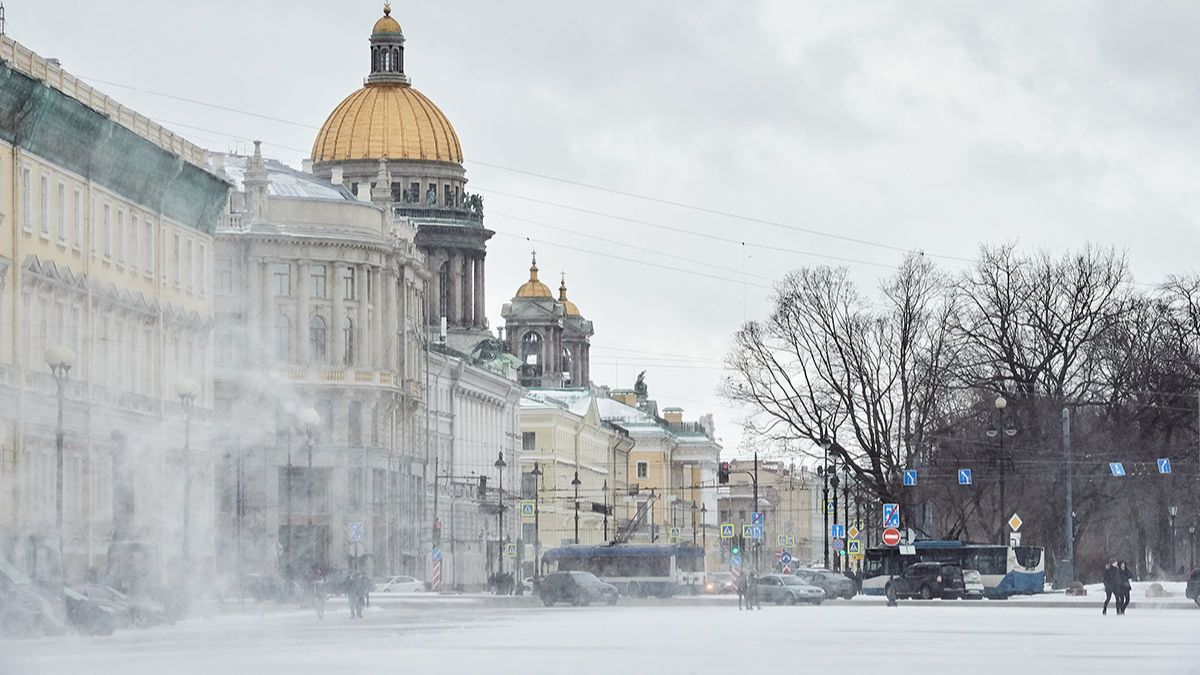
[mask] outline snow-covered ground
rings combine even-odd
[[[292,611],[191,620],[147,631],[123,631],[107,638],[66,638],[0,643],[0,674],[116,673],[122,675],[213,673],[295,674],[300,673],[515,673],[569,675],[635,673],[792,673],[821,667],[844,673],[1044,673],[1088,672],[1200,673],[1199,611],[1132,610],[1126,616],[1101,615],[1094,596],[1088,604],[1064,608],[1001,602],[950,602],[928,607],[904,603],[895,609],[870,603],[827,603],[818,607],[769,607],[748,613],[725,605],[510,608],[465,603],[375,604],[362,621],[352,621],[340,605],[320,622],[310,612]]]

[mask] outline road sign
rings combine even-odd
[[[731,565],[735,567],[740,567],[742,564],[742,558],[740,554],[735,554],[731,556],[730,561]]]
[[[751,525],[751,532],[750,537],[753,539],[760,540],[764,538],[764,530],[762,525]]]
[[[857,539],[851,539],[846,542],[846,547],[847,553],[852,554],[857,554],[861,553],[861,541]]]
[[[1157,458],[1158,472],[1161,474],[1171,474],[1172,470],[1170,460],[1169,458]]]
[[[831,542],[832,547],[836,551],[842,551],[844,548],[844,543],[842,539],[838,538],[834,538]]]
[[[669,536],[672,541],[677,541],[680,537],[680,528],[676,526],[669,529]]]
[[[512,558],[516,558],[518,554],[518,547],[516,543],[506,543],[506,553],[507,557]]]
[[[899,530],[893,527],[889,527],[882,532],[882,541],[885,545],[892,546],[899,544],[901,538]]]
[[[845,538],[846,532],[845,526],[841,524],[832,524],[830,527],[830,534],[831,538],[840,539]]]
[[[1009,536],[1009,547],[1015,547],[1020,546],[1021,538],[1021,534],[1018,532],[1012,532]]]
[[[972,470],[968,468],[958,470],[958,481],[960,485],[972,485]]]
[[[780,558],[780,562],[785,566],[789,565],[792,561],[792,557],[790,553],[786,550],[782,552]]]
[[[1109,464],[1110,471],[1112,476],[1117,477],[1122,477],[1126,476],[1126,472],[1124,467],[1122,463],[1118,462],[1113,462]]]
[[[780,571],[784,574],[791,574],[791,569],[790,565],[783,565]]]
[[[364,542],[364,528],[362,522],[351,522],[349,525],[349,534],[348,538],[350,542],[359,543]]]
[[[764,513],[756,511],[751,513],[751,524],[758,525],[762,525],[764,522]]]
[[[748,539],[753,537],[753,531],[754,526],[749,524],[742,524],[742,537]]]
[[[832,515],[834,512],[834,505],[832,501],[826,499],[825,504],[825,513]]]
[[[909,556],[916,555],[915,545],[909,544],[905,545],[899,545],[899,553],[902,555]]]
[[[536,511],[536,505],[534,500],[520,500],[520,513],[523,521],[532,521],[535,519]]]
[[[722,523],[720,526],[720,539],[732,539],[735,535],[735,526],[731,523]]]
[[[898,528],[900,525],[900,513],[898,504],[892,503],[885,503],[883,506],[883,524],[885,528]]]
[[[1014,532],[1018,531],[1023,523],[1023,521],[1018,514],[1014,513],[1008,521],[1008,525],[1012,530]]]
[[[856,539],[859,537],[860,531],[858,527],[852,524],[847,530],[848,538],[852,539]]]
[[[786,546],[790,548],[795,546],[796,540],[794,536],[788,535],[786,538]]]
[[[777,545],[782,548],[787,546],[787,535],[777,535]]]
[[[903,473],[903,486],[914,486],[917,484],[918,474],[916,470],[905,469]]]
[[[436,561],[440,561],[442,558],[442,554],[439,547],[434,547],[432,550],[432,560]]]

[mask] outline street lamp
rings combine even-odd
[[[1196,545],[1195,541],[1196,529],[1196,525],[1189,525],[1188,530],[1190,541],[1191,554],[1190,561],[1190,567],[1194,570],[1196,567]]]
[[[608,502],[607,495],[608,491],[607,480],[605,479],[603,483],[604,503],[603,526],[604,542],[608,543]]]
[[[498,451],[498,457],[494,465],[498,472],[498,576],[504,574],[504,549],[503,526],[503,470],[506,465],[503,456],[503,450]]]
[[[298,421],[305,438],[305,443],[307,454],[307,469],[305,478],[306,496],[306,517],[307,531],[306,558],[305,562],[311,572],[314,555],[317,549],[312,525],[313,521],[312,517],[313,509],[312,498],[313,476],[313,457],[314,435],[322,420],[318,412],[310,407],[302,410],[298,415]],[[355,541],[355,564],[357,567],[358,549],[358,542]]]
[[[828,452],[832,442],[826,438],[822,438],[819,443],[823,449],[823,460],[822,465],[817,468],[818,475],[822,477],[823,482],[821,507],[823,519],[823,533],[824,567],[829,570],[829,523],[828,500],[829,496],[828,473]]]
[[[540,479],[543,474],[538,463],[535,461],[533,470],[530,472],[534,479],[535,507],[535,539],[534,543],[535,553],[535,567],[534,574],[535,580],[540,580],[540,502],[539,498],[540,486]]]
[[[45,359],[56,385],[57,399],[56,454],[56,525],[58,544],[60,579],[65,579],[65,567],[63,556],[64,525],[63,518],[64,482],[64,444],[65,440],[64,413],[66,387],[70,370],[74,364],[75,353],[67,347],[55,345],[48,348],[45,352]]]
[[[1005,410],[1007,406],[1007,400],[1002,396],[998,396],[994,402],[994,406],[998,412],[1000,421],[1000,429],[991,426],[985,431],[986,437],[998,439],[999,484],[999,504],[1001,521],[1000,534],[1000,544],[1006,544],[1003,525],[1007,514],[1005,502],[1006,498],[1006,483],[1007,459],[1004,453],[1004,437],[1014,437],[1018,429],[1006,425]]]
[[[838,522],[839,515],[838,510],[838,493],[839,479],[836,466],[834,466],[831,471],[827,469],[827,474],[832,474],[829,478],[829,484],[832,489],[833,497],[832,505],[833,509],[833,519],[835,526]],[[841,567],[841,555],[835,550],[835,562],[834,569],[840,571]]]
[[[571,483],[574,488],[574,543],[579,545],[579,487],[581,484],[577,470]]]
[[[704,572],[707,573],[707,540],[707,534],[706,519],[707,509],[706,503],[701,505],[700,514],[701,512],[702,550],[702,563],[704,566]]]
[[[184,564],[184,574],[187,574],[190,567],[190,508],[191,504],[190,437],[190,428],[194,401],[198,393],[199,385],[192,378],[186,378],[177,383],[177,392],[185,418],[185,431],[183,464],[184,478],[182,550],[182,556]]]
[[[1168,516],[1170,531],[1170,545],[1169,568],[1172,569],[1176,566],[1175,520],[1178,513],[1178,506],[1172,505],[1168,507]]]
[[[691,505],[692,524],[693,536],[693,546],[697,545],[697,507],[694,500]]]

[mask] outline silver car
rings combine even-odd
[[[759,578],[757,587],[760,600],[780,604],[793,605],[799,602],[810,603],[818,606],[826,597],[825,592],[820,588],[806,583],[793,575],[766,575]]]
[[[984,586],[981,575],[977,570],[969,569],[963,569],[964,591],[962,597],[965,599],[982,599],[984,596]]]

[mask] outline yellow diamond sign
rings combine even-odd
[[[1008,525],[1009,525],[1013,532],[1017,532],[1020,528],[1023,523],[1022,519],[1020,518],[1018,514],[1014,513],[1008,521]]]
[[[858,539],[860,533],[859,529],[855,526],[851,525],[848,530],[848,535],[849,539]]]

